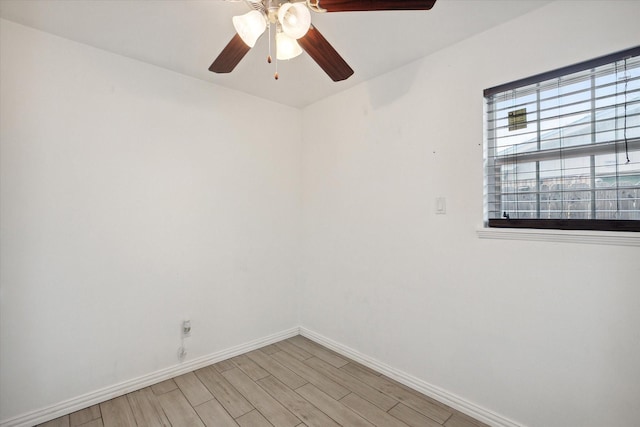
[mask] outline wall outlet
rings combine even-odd
[[[185,320],[183,323],[182,329],[182,333],[183,337],[190,337],[191,335],[191,324],[190,320]]]
[[[184,361],[185,357],[186,359],[187,353],[186,348],[185,348],[181,346],[181,347],[178,348],[177,355],[180,362]]]

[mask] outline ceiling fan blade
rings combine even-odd
[[[328,12],[363,11],[415,10],[430,10],[437,0],[317,0],[317,8],[326,10]],[[316,6],[312,0],[311,4]]]
[[[251,48],[244,43],[239,35],[237,33],[226,46],[214,61],[209,68],[210,71],[217,73],[227,73],[231,72],[247,53]]]
[[[351,68],[331,45],[313,25],[306,34],[306,35],[298,40],[298,43],[311,57],[329,76],[334,81],[339,81],[344,80],[351,76],[354,72]]]

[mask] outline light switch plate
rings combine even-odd
[[[437,197],[436,200],[436,208],[435,213],[438,214],[446,214],[446,198],[444,197]]]

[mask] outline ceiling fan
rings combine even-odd
[[[437,0],[304,0],[297,2],[286,0],[245,0],[253,10],[243,15],[232,17],[236,34],[221,52],[208,69],[216,73],[230,73],[255,44],[257,40],[268,28],[271,35],[271,27],[275,27],[276,60],[284,60],[293,58],[305,51],[326,72],[333,81],[345,80],[355,72],[351,68],[311,22],[310,10],[318,13],[333,12],[363,11],[420,10],[430,10]],[[267,60],[271,63],[271,51]],[[277,70],[274,78],[278,80]]]

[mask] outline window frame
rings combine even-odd
[[[496,156],[491,156],[486,152],[490,150],[488,132],[489,122],[495,119],[485,111],[484,123],[485,129],[485,162],[483,174],[484,178],[485,197],[484,202],[485,212],[484,226],[490,228],[561,230],[570,230],[628,232],[640,232],[640,220],[606,219],[528,218],[490,218],[489,207],[491,203],[489,199],[489,189],[496,189],[500,184],[496,182],[496,175],[491,170],[497,166],[494,162]],[[489,97],[511,90],[517,89],[566,76],[610,64],[633,57],[640,56],[640,45],[632,48],[617,52],[579,63],[496,86],[484,90],[485,107],[487,106]],[[513,157],[538,160],[550,155],[540,148],[540,140],[538,135],[538,149],[532,152],[514,155]],[[635,138],[628,141],[632,151],[640,150],[640,139]],[[593,156],[600,148],[582,147],[583,150]],[[538,206],[540,202],[540,189],[535,192]],[[563,158],[555,154],[551,154],[552,159]],[[620,141],[614,141],[612,145],[617,146]],[[560,152],[563,148],[549,150]],[[588,191],[597,191],[594,187]],[[493,139],[494,144],[497,139]],[[499,194],[503,194],[501,189]]]

